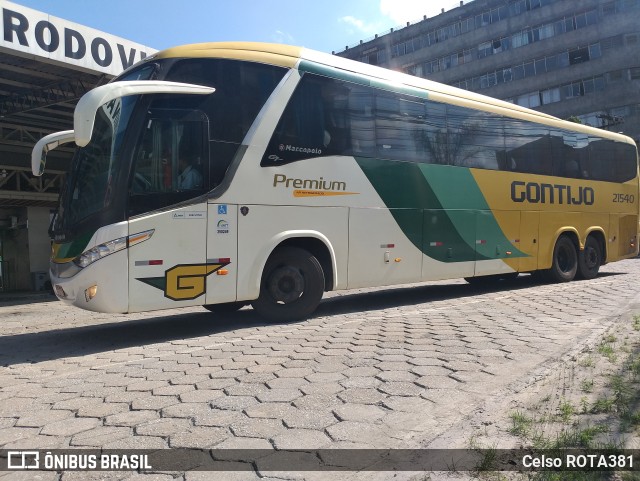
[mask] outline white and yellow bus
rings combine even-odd
[[[595,277],[602,264],[636,256],[639,206],[638,159],[635,144],[628,137],[568,122],[502,101],[392,71],[297,47],[251,43],[214,43],[183,46],[162,51],[127,70],[115,80],[86,94],[75,108],[74,129],[44,137],[33,150],[32,167],[36,176],[44,171],[46,151],[73,140],[78,146],[52,227],[51,280],[59,299],[88,310],[122,313],[201,305],[215,312],[232,311],[250,303],[267,320],[302,319],[312,313],[326,291],[464,277],[471,280],[514,276],[522,272],[545,272],[554,282]]]

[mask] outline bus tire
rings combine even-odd
[[[307,251],[296,247],[286,247],[275,250],[268,259],[262,275],[259,297],[252,304],[253,308],[263,317],[269,321],[276,322],[283,322],[300,320],[306,318],[316,309],[323,295],[325,283],[324,272],[317,258]]]
[[[248,305],[248,302],[241,301],[239,302],[231,302],[215,304],[211,304],[203,305],[204,308],[215,314],[230,314],[239,310],[244,306]]]
[[[593,279],[598,275],[599,269],[602,264],[602,253],[600,244],[596,238],[591,235],[587,237],[584,248],[579,254],[578,271],[580,278],[587,279]]]
[[[553,251],[552,266],[547,272],[547,277],[553,282],[568,282],[574,279],[578,269],[578,255],[576,247],[571,239],[567,235],[563,235],[558,238]]]

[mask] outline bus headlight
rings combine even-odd
[[[127,245],[127,237],[121,237],[96,246],[75,258],[73,262],[79,267],[84,268],[102,258],[121,250],[125,249]]]
[[[105,257],[126,248],[148,240],[153,234],[155,229],[150,230],[115,239],[96,246],[89,250],[84,252],[73,260],[74,264],[81,268],[84,268]]]

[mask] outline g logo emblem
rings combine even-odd
[[[212,273],[229,264],[228,259],[220,259],[220,262],[205,264],[177,265],[166,271],[164,277],[152,278],[138,278],[138,280],[152,286],[164,291],[165,297],[175,301],[192,300],[206,293],[206,278]]]

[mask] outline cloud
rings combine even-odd
[[[398,26],[406,24],[406,22],[412,22],[421,20],[424,15],[431,17],[441,13],[441,9],[449,10],[459,5],[459,1],[450,0],[380,0],[380,12],[394,21]]]
[[[295,40],[293,36],[287,32],[280,30],[276,30],[271,36],[272,41],[275,43],[292,44],[296,44]]]
[[[337,19],[342,23],[355,27],[355,30],[351,30],[350,33],[355,33],[356,29],[358,33],[370,34],[377,33],[380,28],[379,24],[368,23],[362,20],[352,16],[345,16]]]

